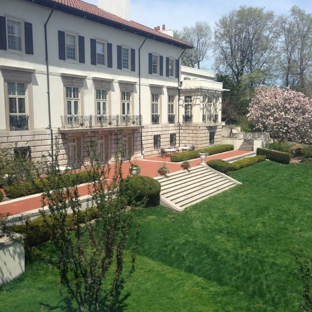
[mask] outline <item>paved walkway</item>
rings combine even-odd
[[[13,215],[27,212],[32,210],[41,208],[41,194],[35,194],[28,196],[24,197],[10,200],[0,203],[0,214],[8,214]],[[141,167],[141,171],[140,175],[144,176],[155,177],[158,175],[157,170],[164,162],[171,172],[175,172],[181,170],[180,164],[170,162],[170,157],[164,157],[156,156],[154,157],[150,157],[143,159],[132,161],[137,164]],[[206,161],[214,159],[222,159],[224,160],[234,158],[238,156],[251,153],[249,151],[242,151],[236,150],[213,155],[207,157]],[[129,175],[129,170],[130,162],[126,161],[122,163],[123,176],[126,177]],[[79,189],[80,196],[84,196],[88,194],[88,189],[86,185],[84,186],[80,186]],[[192,167],[199,165],[201,162],[200,158],[195,159],[190,161]],[[110,176],[114,175],[113,174],[113,166],[111,166],[112,170],[111,169]]]

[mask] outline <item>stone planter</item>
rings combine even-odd
[[[129,172],[132,176],[136,176],[139,175],[140,171],[140,168],[138,167],[133,167],[135,166],[129,168]]]
[[[206,154],[207,153],[199,153],[200,158],[201,160],[201,164],[205,164]]]
[[[190,165],[188,164],[181,164],[181,168],[185,170],[185,169],[189,169],[190,167]]]
[[[168,172],[168,170],[164,170],[160,169],[158,171],[159,175],[163,175],[163,176],[167,174]]]

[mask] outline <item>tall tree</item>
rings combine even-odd
[[[302,92],[307,95],[311,96],[309,81],[312,67],[312,16],[296,6],[293,6],[289,15],[281,18],[280,25],[281,36],[280,49],[280,56],[279,67],[283,85],[292,89]]]
[[[223,16],[215,25],[214,37],[215,65],[217,69],[220,73],[229,75],[237,84],[241,83],[243,78],[248,81],[248,84],[252,87],[262,84],[271,76],[274,62],[275,43],[278,37],[277,24],[277,20],[273,12],[269,11],[265,12],[263,8],[257,8],[242,6],[238,10],[234,10],[227,15]]]
[[[186,66],[194,67],[196,66],[200,69],[201,62],[205,60],[207,57],[208,52],[211,47],[212,37],[212,32],[211,28],[208,23],[204,22],[196,22],[195,26],[191,27],[183,27],[182,32],[175,32],[174,36],[191,44],[194,46],[194,49],[187,50],[183,55],[181,59],[182,59],[182,64]]]

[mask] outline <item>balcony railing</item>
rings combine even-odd
[[[28,119],[29,121],[29,116],[27,115],[11,115],[9,116],[10,124],[10,130],[13,131],[25,130],[29,130]]]
[[[170,124],[174,124],[175,122],[175,115],[173,114],[169,114],[168,117],[168,123]]]
[[[61,116],[62,128],[85,128],[110,127],[137,126],[142,124],[142,119],[140,115],[90,115],[84,116],[64,115],[66,116]]]
[[[161,116],[153,114],[152,115],[152,124],[159,124],[160,118],[159,117]]]
[[[218,123],[218,115],[202,115],[202,122],[205,123]]]
[[[193,115],[183,115],[183,123],[192,123],[192,121]]]

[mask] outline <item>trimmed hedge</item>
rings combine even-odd
[[[223,145],[213,146],[205,148],[193,150],[194,151],[189,151],[170,155],[170,161],[173,162],[179,162],[192,159],[199,158],[199,153],[204,152],[209,154],[210,155],[216,154],[224,152],[233,150],[234,146],[230,144],[225,144]]]
[[[127,177],[124,181],[124,182],[129,184],[128,185],[132,194],[136,194],[134,196],[134,200],[137,201],[141,201],[145,199],[146,197],[147,201],[147,205],[159,205],[161,187],[160,183],[156,180],[150,177],[146,176],[135,176],[133,177]]]
[[[260,155],[252,157],[247,157],[236,161],[230,164],[230,170],[233,171],[249,166],[265,160],[266,158],[266,156],[264,155]]]
[[[8,232],[14,232],[22,234],[24,238],[24,242],[27,247],[35,246],[49,241],[51,236],[51,232],[43,217],[39,217],[33,221],[29,221],[24,224],[15,225],[8,227]],[[85,221],[85,217],[88,213],[88,220],[98,218],[98,212],[97,208],[90,208],[80,212],[79,217],[79,222],[82,223]],[[70,230],[74,228],[74,214],[70,214],[66,216],[66,227]],[[47,221],[51,223],[51,217],[47,215]]]
[[[217,160],[211,160],[207,162],[207,165],[216,170],[223,173],[227,173],[230,169],[230,165],[229,163],[225,161],[220,159],[215,159]]]
[[[4,195],[2,191],[0,191],[0,202],[2,202],[4,197]]]
[[[228,171],[233,171],[252,165],[261,161],[265,161],[266,157],[265,155],[260,155],[252,157],[248,157],[241,159],[240,159],[232,163],[229,163],[225,161],[221,160],[211,160],[207,162],[207,165],[220,172],[225,173],[230,172]]]
[[[29,182],[22,182],[18,184],[5,186],[4,189],[8,197],[12,199],[43,192],[45,190],[47,183],[47,179],[43,179],[33,182],[35,183]],[[92,180],[88,172],[84,171],[76,174],[64,175],[60,175],[60,180],[55,183],[60,188],[67,186],[72,186],[89,182]]]
[[[273,160],[274,161],[285,164],[289,164],[290,161],[292,156],[290,153],[286,152],[275,151],[273,150],[262,148],[258,148],[257,151],[257,155],[265,155],[267,159]]]

